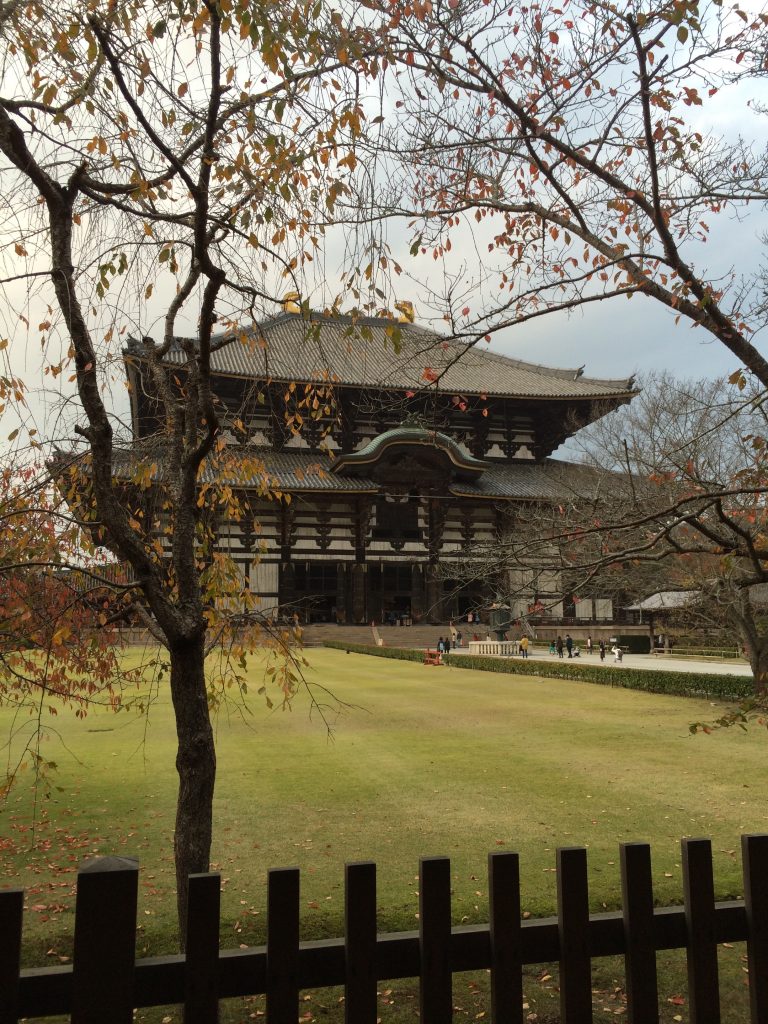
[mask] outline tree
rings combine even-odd
[[[586,429],[581,442],[589,462],[603,472],[632,474],[637,483],[631,494],[630,516],[640,510],[655,517],[643,525],[641,533],[623,544],[622,563],[644,562],[643,554],[634,559],[631,551],[641,536],[653,563],[660,563],[670,582],[669,589],[698,591],[698,599],[685,611],[686,619],[708,629],[723,624],[737,636],[748,657],[759,692],[768,687],[768,631],[765,616],[765,584],[768,580],[765,468],[766,394],[762,389],[738,390],[719,380],[676,380],[668,374],[649,375],[634,403]]]
[[[644,597],[659,590],[698,591],[697,601],[686,613],[704,623],[724,622],[739,639],[749,659],[758,693],[768,688],[768,631],[763,596],[768,578],[768,487],[766,483],[765,392],[744,393],[719,381],[680,381],[664,374],[644,379],[642,390],[634,402],[602,418],[578,436],[585,464],[550,464],[560,499],[532,507],[503,543],[484,553],[487,564],[473,570],[510,577],[521,595],[542,588],[535,583],[542,573],[559,576],[557,589],[586,597],[597,591],[626,600],[628,594]]]
[[[578,0],[560,5],[511,5],[500,0],[454,0],[418,3],[380,1],[378,36],[396,70],[390,94],[401,114],[388,142],[402,160],[387,192],[383,182],[375,183],[392,213],[410,217],[413,252],[439,259],[455,247],[474,246],[483,268],[469,284],[465,270],[447,278],[444,292],[432,291],[454,333],[474,341],[540,316],[614,298],[649,297],[716,338],[761,385],[768,386],[768,363],[753,340],[767,313],[753,266],[728,276],[699,265],[713,218],[764,202],[768,193],[768,154],[744,140],[717,139],[704,130],[708,105],[732,89],[740,110],[748,107],[737,87],[764,76],[767,16],[715,3],[701,5],[683,0],[618,6],[593,0]]]
[[[159,5],[138,0],[123,4],[92,0],[84,5],[8,2],[0,14],[4,83],[0,106],[0,149],[5,195],[14,199],[2,209],[8,287],[19,279],[38,286],[39,331],[50,381],[72,372],[77,392],[79,458],[56,456],[59,484],[78,520],[129,568],[142,598],[136,605],[169,649],[171,691],[177,727],[179,791],[174,843],[182,936],[188,874],[208,870],[216,762],[204,665],[210,635],[218,638],[231,593],[244,600],[244,587],[212,553],[210,517],[216,509],[238,519],[237,477],[227,476],[227,441],[210,381],[211,354],[223,343],[251,343],[243,328],[287,288],[301,287],[356,160],[353,146],[364,121],[355,81],[364,63],[338,12],[306,0],[277,5],[219,0],[178,0]],[[148,451],[136,452],[121,425],[122,404],[111,397],[113,367],[128,336],[159,398],[159,435]],[[278,677],[287,697],[296,684],[288,668]]]
[[[0,476],[0,526],[4,540],[0,560],[0,702],[16,711],[6,778],[0,782],[0,795],[5,795],[28,757],[39,781],[49,782],[53,763],[42,755],[40,738],[49,729],[62,706],[83,717],[93,705],[116,708],[128,706],[125,691],[137,673],[123,670],[115,642],[115,613],[128,586],[114,567],[89,549],[89,539],[68,512],[45,470],[29,464],[14,469],[7,464]]]

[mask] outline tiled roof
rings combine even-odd
[[[632,392],[633,379],[609,380],[584,377],[579,369],[554,369],[517,360],[493,351],[483,341],[474,346],[446,338],[417,324],[397,323],[384,319],[324,318],[316,315],[310,322],[298,314],[284,313],[254,328],[247,340],[218,338],[220,346],[212,355],[212,371],[242,377],[305,381],[330,379],[342,384],[402,390],[423,389],[431,374],[440,375],[440,388],[453,393],[558,399],[573,398],[614,398]],[[170,360],[181,363],[182,354],[177,348],[169,354]],[[399,329],[400,335],[397,352],[390,333]],[[135,342],[128,351],[138,351]]]
[[[595,474],[587,466],[548,458],[545,462],[523,461],[494,464],[477,479],[468,484],[456,482],[451,489],[454,494],[464,496],[506,499],[563,500],[590,493]]]
[[[508,499],[564,499],[572,495],[584,481],[585,467],[556,460],[549,460],[540,464],[522,460],[518,462],[492,464],[478,479],[471,482],[457,481],[450,486],[450,491],[457,496]],[[275,480],[280,489],[288,491],[317,492],[334,491],[352,493],[379,492],[381,486],[369,478],[357,476],[352,478],[338,475],[331,471],[333,463],[327,456],[304,452],[275,452],[266,448],[252,450],[251,456],[264,461],[269,478]],[[261,478],[252,482],[254,486],[261,482]]]
[[[267,447],[255,446],[240,450],[230,447],[225,452],[232,470],[225,482],[220,471],[208,459],[203,465],[202,482],[211,483],[217,480],[248,489],[272,488],[292,492],[378,493],[382,489],[379,483],[366,476],[343,476],[332,471],[335,463],[327,454],[296,450],[275,451]],[[505,500],[562,500],[589,492],[594,471],[584,465],[552,459],[539,463],[529,459],[504,463],[492,461],[479,477],[470,481],[454,480],[449,486],[449,493],[458,496]],[[143,443],[131,449],[115,450],[114,469],[115,474],[125,478],[135,475],[140,465],[150,471],[147,476],[154,481],[163,462],[159,444]]]
[[[358,476],[351,480],[335,476],[332,472],[332,463],[327,455],[301,451],[274,451],[270,448],[253,446],[247,449],[227,448],[221,462],[216,464],[209,458],[203,463],[200,480],[205,484],[217,482],[245,488],[276,488],[288,491],[352,491],[359,493],[378,491],[379,485],[370,479]],[[116,476],[128,479],[145,470],[149,481],[155,481],[162,473],[162,441],[158,439],[142,440],[129,449],[116,449],[113,456],[113,470]]]
[[[624,606],[628,610],[650,611],[673,610],[682,608],[695,603],[701,598],[701,592],[696,590],[684,590],[682,591],[668,591],[658,592],[635,604]]]

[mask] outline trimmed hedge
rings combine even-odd
[[[751,677],[730,675],[715,675],[647,669],[619,668],[599,663],[592,665],[574,665],[558,660],[551,662],[530,659],[448,654],[443,656],[451,667],[508,674],[530,675],[605,685],[662,694],[726,700],[742,700],[754,695],[754,686]],[[323,646],[353,653],[422,663],[424,650],[380,647],[326,640]]]

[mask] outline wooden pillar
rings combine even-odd
[[[411,614],[414,621],[420,620],[423,616],[425,603],[423,566],[415,562],[412,566],[411,597]]]
[[[347,622],[347,581],[346,564],[340,561],[337,566],[337,581],[336,594],[337,622],[341,624]]]
[[[429,563],[426,568],[425,588],[426,592],[426,620],[431,623],[440,623],[443,617],[442,586],[442,580],[439,576],[437,564]]]
[[[292,605],[295,600],[296,595],[295,578],[295,569],[293,563],[287,562],[280,565],[279,582],[279,592],[278,603],[281,608],[288,605]]]
[[[351,579],[351,607],[352,621],[357,624],[364,624],[367,620],[367,603],[366,599],[367,575],[367,566],[363,563],[357,563],[352,566]]]

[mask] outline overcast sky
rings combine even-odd
[[[739,362],[718,342],[683,321],[676,325],[674,314],[648,298],[636,297],[589,305],[576,312],[542,317],[494,336],[491,348],[517,358],[554,367],[584,367],[587,376],[619,378],[665,369],[681,377],[716,377],[732,374]],[[39,301],[25,302],[23,281],[9,288],[9,302],[0,314],[0,327],[12,342],[2,354],[8,371],[22,375],[33,393],[30,400],[42,432],[63,442],[71,435],[72,414],[40,417],[46,396],[73,390],[63,378],[42,377],[41,362],[54,360],[52,351],[45,361],[40,350],[36,323],[47,316]],[[768,214],[763,206],[743,211],[739,220],[732,213],[711,217],[712,234],[707,244],[685,249],[686,257],[707,280],[748,277],[767,263],[761,236],[768,235]],[[690,110],[690,124],[703,115],[707,121],[696,127],[712,136],[744,137],[762,149],[768,140],[768,116],[753,113],[754,98],[768,106],[768,86],[762,86],[762,95],[754,96],[727,89],[727,101],[708,103],[705,115]],[[439,281],[441,267],[428,256],[411,261],[408,256],[410,234],[403,225],[395,226],[392,238],[395,253],[412,276],[397,280],[398,297],[413,301],[418,321],[441,330],[440,318],[432,319],[419,281]],[[132,333],[156,332],[168,295],[159,286],[149,306],[138,299],[121,308],[121,327]],[[337,258],[344,246],[329,235],[329,250],[322,262],[330,285],[310,297],[313,304],[322,307],[338,290]],[[476,275],[484,246],[454,245],[452,270],[465,269],[468,282]],[[113,407],[127,412],[122,370],[118,357],[110,384],[114,395]],[[473,301],[473,312],[485,312],[494,299],[493,293]],[[28,331],[16,319],[18,308],[25,309],[31,325]],[[5,437],[15,424],[6,417],[3,423]],[[61,409],[61,402],[50,400],[48,410]],[[759,349],[768,350],[765,339],[755,339]]]

